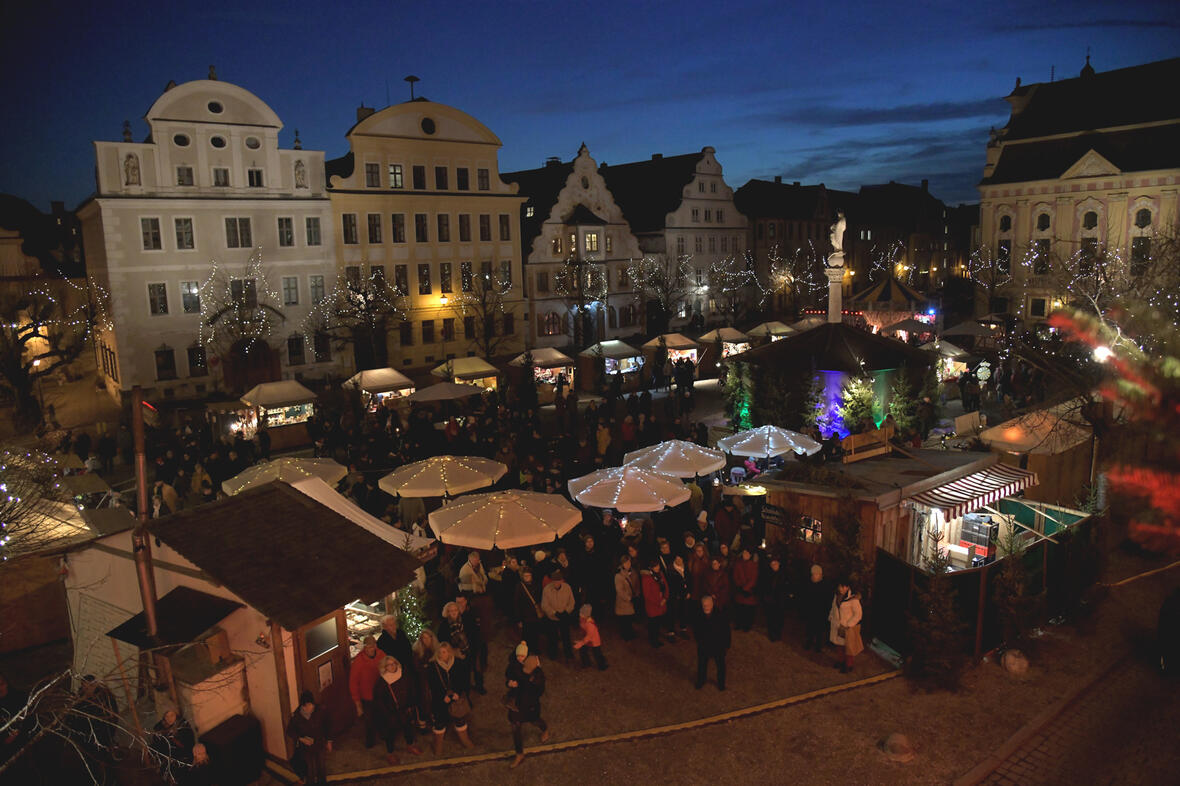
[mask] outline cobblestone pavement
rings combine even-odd
[[[1147,656],[1135,656],[1122,662],[1071,703],[1041,732],[1012,753],[983,783],[988,784],[1153,784],[1176,783],[1180,775],[1180,682],[1163,680]]]

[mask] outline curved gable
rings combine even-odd
[[[282,128],[282,122],[275,112],[263,101],[248,90],[230,83],[214,80],[194,80],[174,87],[162,94],[149,109],[145,116],[149,124],[156,120],[176,120],[215,123],[233,125],[249,125]],[[219,114],[209,109],[210,102],[218,102],[223,109]]]
[[[502,146],[501,140],[478,120],[462,111],[446,105],[423,100],[415,100],[387,107],[361,120],[348,131],[347,136],[358,135],[392,137],[455,142],[466,142]],[[434,134],[427,133],[423,128],[423,122],[426,118],[434,122]]]

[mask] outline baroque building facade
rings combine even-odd
[[[240,86],[217,80],[211,72],[209,79],[169,85],[144,116],[150,131],[144,142],[134,142],[127,123],[121,141],[95,141],[96,192],[78,208],[90,279],[109,294],[108,319],[96,327],[94,336],[100,381],[118,399],[138,384],[148,395],[170,398],[201,397],[219,389],[235,395],[260,382],[340,373],[339,361],[325,341],[302,332],[311,306],[334,278],[334,227],[324,180],[323,152],[301,149],[297,134],[294,149],[281,149],[277,138],[283,122],[264,101]]]
[[[522,200],[501,178],[498,167],[499,138],[475,118],[455,108],[420,98],[376,110],[360,107],[356,123],[347,133],[349,153],[326,163],[341,286],[363,292],[378,289],[389,292],[388,305],[374,329],[378,336],[371,346],[360,340],[352,341],[356,368],[435,366],[455,357],[474,356],[490,358],[519,351],[523,345],[525,304],[521,276],[519,207]]]
[[[563,346],[572,343],[579,349],[601,340],[629,335],[642,330],[641,308],[628,277],[628,267],[642,255],[638,242],[584,143],[573,160],[565,163],[551,158],[542,168],[503,174],[504,181],[518,184],[522,198],[521,243],[529,305],[528,339],[531,346]]]
[[[1055,308],[1089,288],[1107,260],[1112,264],[1103,275],[1137,277],[1149,268],[1161,235],[1174,232],[1178,215],[1177,189],[1180,185],[1180,101],[1177,91],[1159,87],[1180,81],[1180,58],[1099,73],[1091,67],[1088,60],[1078,77],[1048,83],[1020,84],[1006,98],[1012,109],[1007,125],[991,133],[981,184],[980,230],[984,283],[992,295],[986,309],[1014,314],[1032,325],[1044,320]]]

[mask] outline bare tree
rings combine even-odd
[[[753,257],[747,253],[727,256],[711,263],[707,273],[708,289],[719,310],[732,326],[746,317],[750,309],[761,308],[767,296],[757,278]]]
[[[508,274],[485,271],[472,276],[469,286],[460,286],[461,292],[448,300],[449,310],[465,321],[470,318],[474,334],[471,339],[475,341],[484,359],[489,361],[515,340],[514,334],[501,330],[504,316],[511,315],[514,323],[517,315],[515,309],[507,301],[512,288],[512,282]]]
[[[33,430],[42,419],[42,409],[37,390],[41,380],[79,357],[86,347],[97,322],[106,318],[106,294],[93,283],[78,284],[68,279],[59,279],[55,288],[44,282],[22,293],[5,292],[0,297],[0,385],[11,394],[15,403],[15,423],[20,431]]]
[[[594,311],[607,305],[609,290],[609,277],[606,265],[594,259],[583,257],[580,252],[574,251],[564,261],[564,266],[554,277],[554,289],[566,302],[572,314],[572,338],[575,348],[581,349],[590,343],[587,338],[595,332],[593,326]]]
[[[23,449],[18,451],[8,450],[0,452],[0,560],[5,561],[39,550],[52,547],[88,531],[85,526],[77,523],[77,510],[60,483],[62,471],[57,460],[39,449]]]
[[[259,341],[270,344],[286,317],[281,309],[282,297],[269,282],[260,249],[256,249],[244,266],[239,268],[220,264],[215,260],[208,278],[198,286],[201,315],[199,340],[221,357],[226,358],[233,347],[244,341],[250,343]]]
[[[814,304],[820,295],[827,292],[827,280],[824,274],[822,254],[810,241],[807,246],[797,248],[784,254],[777,245],[771,248],[768,257],[767,281],[760,283],[764,298],[776,298],[778,307],[796,316],[801,308]]]
[[[966,264],[968,276],[985,296],[989,312],[995,310],[995,300],[1013,281],[1013,264],[1009,250],[1000,249],[994,252],[990,247],[985,246],[977,249],[969,256]]]
[[[351,346],[358,370],[387,365],[386,339],[391,322],[407,318],[409,311],[408,283],[400,280],[390,282],[381,270],[371,270],[368,276],[350,276],[346,273],[339,274],[331,292],[312,306],[304,326],[305,333],[313,336],[326,334],[338,348]]]
[[[686,310],[686,300],[696,289],[695,270],[691,263],[692,257],[685,255],[676,257],[661,254],[646,256],[629,264],[628,273],[637,302],[644,308],[653,303],[657,311],[656,333],[666,333],[672,316]]]

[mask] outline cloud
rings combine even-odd
[[[800,106],[753,114],[747,119],[769,125],[789,124],[793,125],[822,127],[845,126],[865,126],[891,124],[916,124],[988,116],[1001,116],[1007,111],[1001,99],[987,98],[962,101],[947,101],[886,107],[840,107],[824,105]]]
[[[1009,32],[1050,31],[1057,31],[1063,29],[1107,29],[1111,28],[1154,29],[1165,28],[1180,29],[1180,20],[1097,19],[1090,20],[1067,22],[1057,21],[1041,23],[1006,23],[1001,26],[995,26],[992,32],[1003,33]]]

